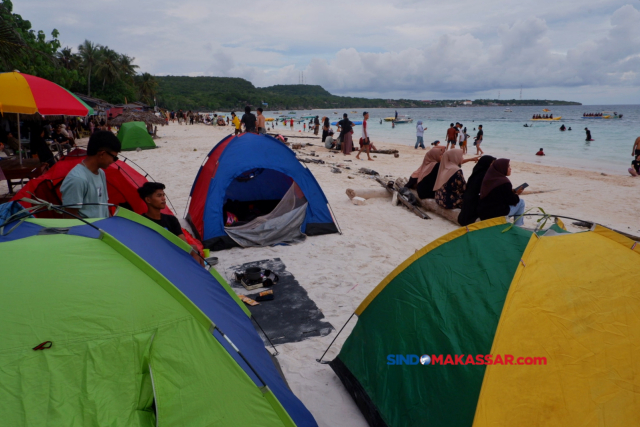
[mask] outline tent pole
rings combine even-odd
[[[17,129],[18,142],[18,146],[19,150],[18,151],[20,165],[21,167],[23,163],[22,160],[22,151],[21,142],[20,123],[20,115],[21,114],[17,113],[17,123],[18,131]]]

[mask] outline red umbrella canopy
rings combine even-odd
[[[68,91],[62,87],[50,81],[34,76],[14,71],[0,74],[0,112],[29,114],[54,115],[87,116],[89,109]]]

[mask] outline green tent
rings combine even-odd
[[[282,380],[238,299],[214,270],[208,272],[190,257],[188,245],[156,224],[121,208],[116,217],[86,221],[58,219],[29,219],[0,228],[0,256],[3,265],[0,286],[0,322],[3,326],[0,344],[0,410],[3,426],[158,426],[317,426],[313,418]]]
[[[155,148],[157,147],[151,136],[148,132],[144,122],[127,122],[122,125],[118,134],[118,138],[121,142],[123,151],[130,151],[138,149],[136,148],[147,149]]]

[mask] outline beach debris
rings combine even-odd
[[[245,303],[251,306],[255,306],[260,304],[256,301],[244,295],[238,295],[238,298]]]
[[[351,200],[355,197],[361,197],[365,199],[376,198],[383,198],[389,196],[389,192],[384,189],[378,188],[354,189],[349,188],[346,190],[346,194]]]
[[[302,148],[302,144],[300,143],[292,143],[291,146],[292,149],[300,149]]]
[[[387,154],[392,155],[399,154],[399,151],[394,149],[383,149],[381,150],[370,150],[370,153],[377,154]]]
[[[399,158],[400,154],[399,156],[399,153],[394,153],[393,156],[394,154],[394,158]]]
[[[379,173],[371,169],[365,168],[361,168],[360,167],[359,172],[367,175],[377,176],[381,175]]]
[[[601,173],[602,176],[609,176],[605,173]]]
[[[300,158],[298,158],[299,161],[305,163],[326,164],[325,163],[325,161],[318,159]]]
[[[332,167],[331,172],[334,173],[342,173],[342,172],[339,168],[335,167]]]
[[[348,176],[348,179],[356,179],[352,176]]]
[[[392,195],[396,194],[397,199],[400,203],[406,207],[419,217],[423,219],[431,219],[422,209],[418,207],[413,205],[406,197],[400,193],[400,189],[396,183],[392,180],[386,181],[382,178],[379,175],[374,178]]]
[[[354,205],[366,205],[366,199],[365,199],[361,197],[355,197],[351,199],[351,200]]]

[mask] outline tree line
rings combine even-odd
[[[148,73],[139,74],[133,57],[115,51],[109,47],[86,40],[74,50],[68,46],[62,47],[59,38],[59,33],[55,28],[48,39],[43,30],[36,31],[30,22],[13,12],[13,6],[10,0],[0,0],[0,71],[5,72],[15,70],[40,77],[54,82],[73,92],[77,92],[102,99],[115,104],[138,100],[153,105],[158,85],[155,77]]]

